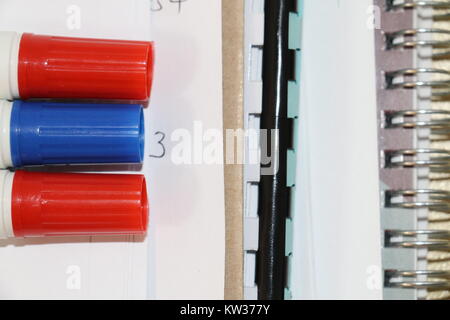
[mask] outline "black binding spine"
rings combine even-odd
[[[265,29],[263,55],[263,88],[261,122],[261,129],[267,130],[268,153],[278,144],[277,161],[272,151],[272,161],[268,164],[261,164],[262,171],[259,187],[259,204],[258,208],[259,220],[259,247],[257,259],[257,272],[258,298],[266,300],[276,300],[284,298],[285,279],[286,274],[285,251],[286,218],[289,210],[289,190],[286,185],[287,173],[287,151],[289,143],[289,124],[287,112],[289,70],[290,70],[288,41],[289,15],[292,6],[290,0],[265,0]],[[273,174],[267,174],[267,168],[276,164]],[[278,134],[272,133],[274,128]],[[266,153],[263,147],[262,153]]]

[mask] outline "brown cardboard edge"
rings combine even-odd
[[[224,0],[222,4],[223,70],[223,123],[224,129],[236,129],[243,128],[243,87],[244,65],[243,55],[244,31],[244,0]],[[225,289],[224,296],[226,300],[243,299],[243,165],[224,163],[225,193],[225,216],[226,233],[225,266]],[[224,147],[226,135],[224,131]],[[237,146],[244,146],[238,142]]]

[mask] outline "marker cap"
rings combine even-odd
[[[143,175],[55,173],[29,172],[19,170],[14,173],[11,196],[11,218],[14,237],[60,236],[67,235],[138,234],[144,234],[147,229],[149,207],[148,203],[145,179]],[[7,225],[5,230],[9,230]]]
[[[129,100],[145,101],[149,99],[153,79],[154,47],[153,42],[143,41],[119,40],[64,37],[29,34],[31,33],[20,34],[16,32],[0,31],[0,99],[59,98]]]
[[[124,163],[141,163],[143,159],[144,147],[144,119],[142,106],[137,104],[132,105],[120,104],[91,104],[69,103],[35,102],[27,102],[16,100],[13,105],[10,117],[10,125],[5,122],[1,129],[6,132],[10,126],[10,160],[6,155],[8,148],[3,141],[0,155],[5,154],[5,160],[0,162],[4,167],[12,161],[13,166],[18,167],[30,165],[62,164]]]
[[[19,91],[21,99],[36,98],[73,98],[135,100],[145,100],[149,98],[153,74],[153,42],[63,37],[24,33],[20,42],[18,72]]]

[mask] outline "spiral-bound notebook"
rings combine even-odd
[[[386,0],[302,0],[289,14],[289,49],[296,52],[288,92],[289,105],[297,105],[287,113],[293,120],[293,150],[288,150],[286,183],[290,188],[290,204],[286,224],[285,299],[448,299],[450,295],[450,108],[450,1]],[[258,224],[265,223],[257,214],[258,167],[246,166],[246,227],[244,237],[246,249],[245,270],[246,298],[258,297],[258,264],[257,257],[264,244],[258,242]],[[258,126],[261,82],[251,77],[263,44],[257,36],[265,10],[255,5],[262,1],[252,1],[253,7],[248,5],[246,18],[247,52],[248,65],[246,94],[248,127]],[[252,152],[250,143],[246,152]]]
[[[294,237],[288,284],[294,298],[421,299],[449,299],[450,285],[449,233],[450,193],[449,173],[450,165],[449,140],[450,116],[450,1],[386,0],[349,0],[345,1],[304,1],[299,123],[299,148],[297,172],[297,196],[295,200]]]

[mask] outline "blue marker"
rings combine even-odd
[[[116,104],[92,104],[70,103],[36,102],[26,102],[18,100],[13,102],[5,101],[0,101],[0,168],[34,165],[58,164],[141,163],[143,159],[144,145],[144,121],[142,105]]]

